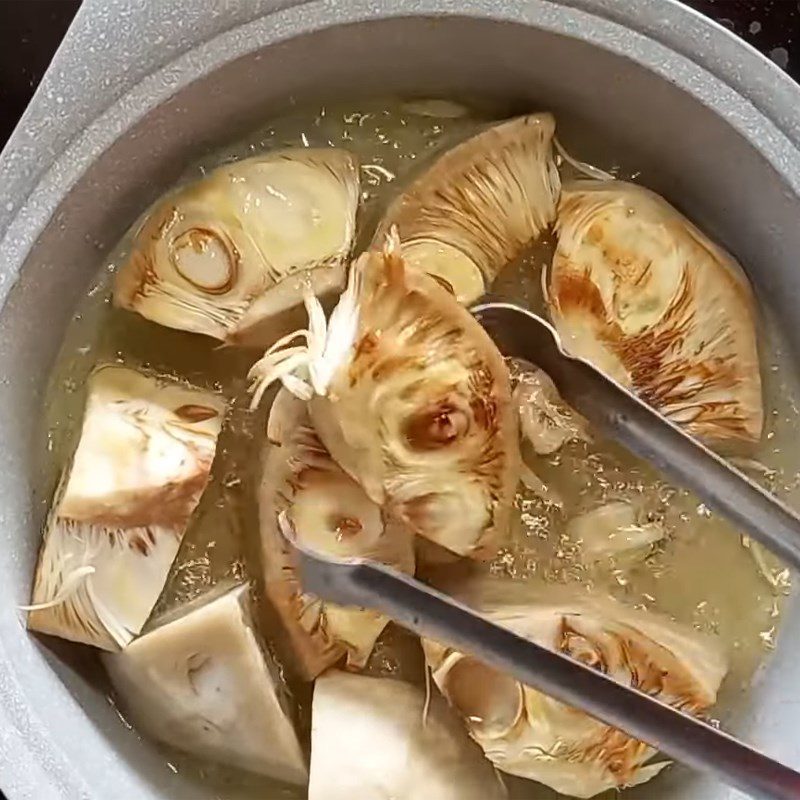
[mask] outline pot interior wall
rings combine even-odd
[[[792,300],[800,289],[794,254],[800,252],[800,202],[747,140],[698,100],[630,60],[573,39],[522,26],[464,18],[421,19],[405,18],[331,28],[285,41],[239,59],[197,81],[154,110],[99,158],[65,199],[32,251],[0,321],[0,409],[5,420],[2,485],[4,546],[0,550],[0,645],[14,662],[20,687],[33,709],[52,708],[51,718],[42,716],[52,741],[41,746],[59,748],[82,769],[87,785],[101,787],[124,769],[130,781],[141,781],[141,796],[202,797],[197,786],[185,787],[152,751],[121,725],[101,692],[85,679],[84,659],[26,636],[13,606],[27,600],[46,498],[32,498],[28,479],[40,454],[32,449],[44,383],[75,305],[108,251],[136,215],[200,153],[233,138],[239,131],[284,109],[289,101],[393,93],[434,94],[483,98],[502,111],[550,109],[567,120],[565,145],[579,143],[582,157],[591,159],[593,136],[627,154],[627,164],[640,168],[649,186],[660,191],[726,244],[742,260],[764,302],[772,308],[791,347],[800,346],[800,327],[792,323]],[[799,758],[778,726],[763,723],[779,705],[775,680],[769,679],[758,699],[759,717],[742,712],[742,733],[788,758]],[[799,639],[797,615],[788,615],[781,650],[769,671],[779,666],[785,715],[800,702],[800,670],[790,648]],[[728,794],[676,771],[631,797],[715,800]],[[108,742],[109,776],[98,774],[99,756],[82,753],[80,731],[88,724]]]

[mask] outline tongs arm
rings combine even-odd
[[[412,631],[447,644],[517,678],[521,682],[652,745],[670,757],[762,800],[800,800],[800,774],[714,727],[637,690],[618,683],[611,678],[563,654],[551,651],[483,618],[464,605],[410,577],[382,565],[361,561],[331,561],[295,544],[303,587],[317,596],[344,605],[366,607],[380,611]]]
[[[472,311],[505,355],[526,359],[548,374],[566,403],[584,416],[602,432],[659,469],[679,485],[692,490],[711,508],[730,520],[741,532],[749,534],[795,569],[800,571],[800,518],[788,507],[712,451],[585,360],[573,357],[565,352],[553,327],[532,312],[510,303],[488,302],[473,307]]]

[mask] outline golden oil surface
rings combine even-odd
[[[754,670],[776,644],[782,601],[789,588],[780,565],[770,562],[777,586],[769,585],[737,533],[687,491],[667,485],[656,472],[607,441],[572,442],[548,458],[525,452],[526,461],[564,501],[560,509],[525,491],[518,494],[512,542],[487,569],[533,585],[564,584],[583,592],[611,593],[626,604],[665,613],[677,620],[720,637],[730,657],[731,670],[724,685],[720,714],[748,685]],[[43,463],[38,482],[42,503],[47,503],[76,443],[83,408],[85,379],[95,364],[112,361],[176,377],[220,392],[231,400],[231,408],[219,444],[211,481],[187,533],[157,609],[164,610],[194,597],[224,578],[259,578],[257,514],[254,495],[265,412],[249,412],[246,374],[257,353],[219,347],[210,339],[164,328],[110,305],[112,275],[126,257],[129,241],[127,236],[103,265],[70,324],[47,391],[42,441]],[[382,209],[395,193],[444,149],[481,129],[488,121],[476,115],[433,117],[413,113],[398,101],[384,101],[293,110],[241,140],[196,162],[183,178],[190,182],[219,164],[286,146],[336,146],[350,149],[360,158],[363,196],[359,219],[358,248],[369,242]],[[753,475],[792,505],[800,503],[796,433],[799,421],[795,387],[775,333],[766,323],[762,332],[768,425],[761,446],[751,457],[762,465]],[[577,513],[614,498],[644,503],[651,518],[662,523],[668,535],[647,557],[584,565],[578,544],[566,534],[566,521]],[[280,790],[266,782],[169,753],[167,768],[181,770],[212,788],[221,797],[300,797],[295,790]],[[553,245],[546,239],[501,273],[492,290],[543,312],[540,277]],[[422,678],[419,650],[407,633],[390,629],[370,662],[369,672]],[[307,716],[308,687],[295,687]],[[610,157],[598,166],[620,170],[620,161]],[[531,797],[541,796],[541,787],[529,783]],[[529,796],[519,782],[514,796]]]

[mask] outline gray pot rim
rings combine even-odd
[[[236,58],[299,35],[335,25],[405,16],[456,16],[504,20],[570,36],[624,56],[669,80],[717,113],[759,149],[794,194],[800,193],[800,88],[775,65],[730,32],[674,0],[468,0],[308,0],[300,2],[273,0],[243,0],[216,17],[196,42],[168,22],[178,13],[209,10],[203,0],[136,5],[120,1],[86,0],[31,105],[0,158],[0,182],[6,189],[0,218],[0,304],[5,302],[35,241],[66,194],[95,159],[153,108],[192,82]],[[87,798],[100,796],[91,788],[91,776],[113,767],[103,751],[103,740],[71,696],[45,715],[22,684],[20,662],[32,671],[38,688],[65,694],[58,680],[25,635],[17,615],[0,621],[0,759],[3,784],[13,800],[23,797]],[[105,29],[118,50],[137,47],[136,59],[145,72],[127,81],[123,66],[100,60],[93,68],[121,79],[93,93],[91,103],[62,118],[64,98],[74,97],[75,48],[89,33],[95,38]],[[70,764],[58,743],[76,729],[78,716],[87,758],[81,765]],[[118,796],[141,796],[142,785],[132,778],[126,786],[121,778]],[[119,27],[120,14],[128,20],[122,31]],[[161,37],[143,35],[143,31],[158,32]],[[0,556],[13,562],[13,553]]]

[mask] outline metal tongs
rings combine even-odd
[[[770,800],[800,800],[800,774],[720,730],[574,660],[536,644],[486,620],[466,606],[416,580],[377,563],[358,560],[337,561],[293,543],[305,589],[327,600],[376,609],[409,629],[469,653],[542,692],[643,740],[672,758],[755,797]],[[706,503],[795,568],[800,568],[800,519],[791,510],[586,361],[566,355],[553,328],[536,315],[511,303],[487,302],[471,309],[505,355],[524,358],[547,372],[566,403],[635,454],[655,465],[674,481],[694,491]]]

